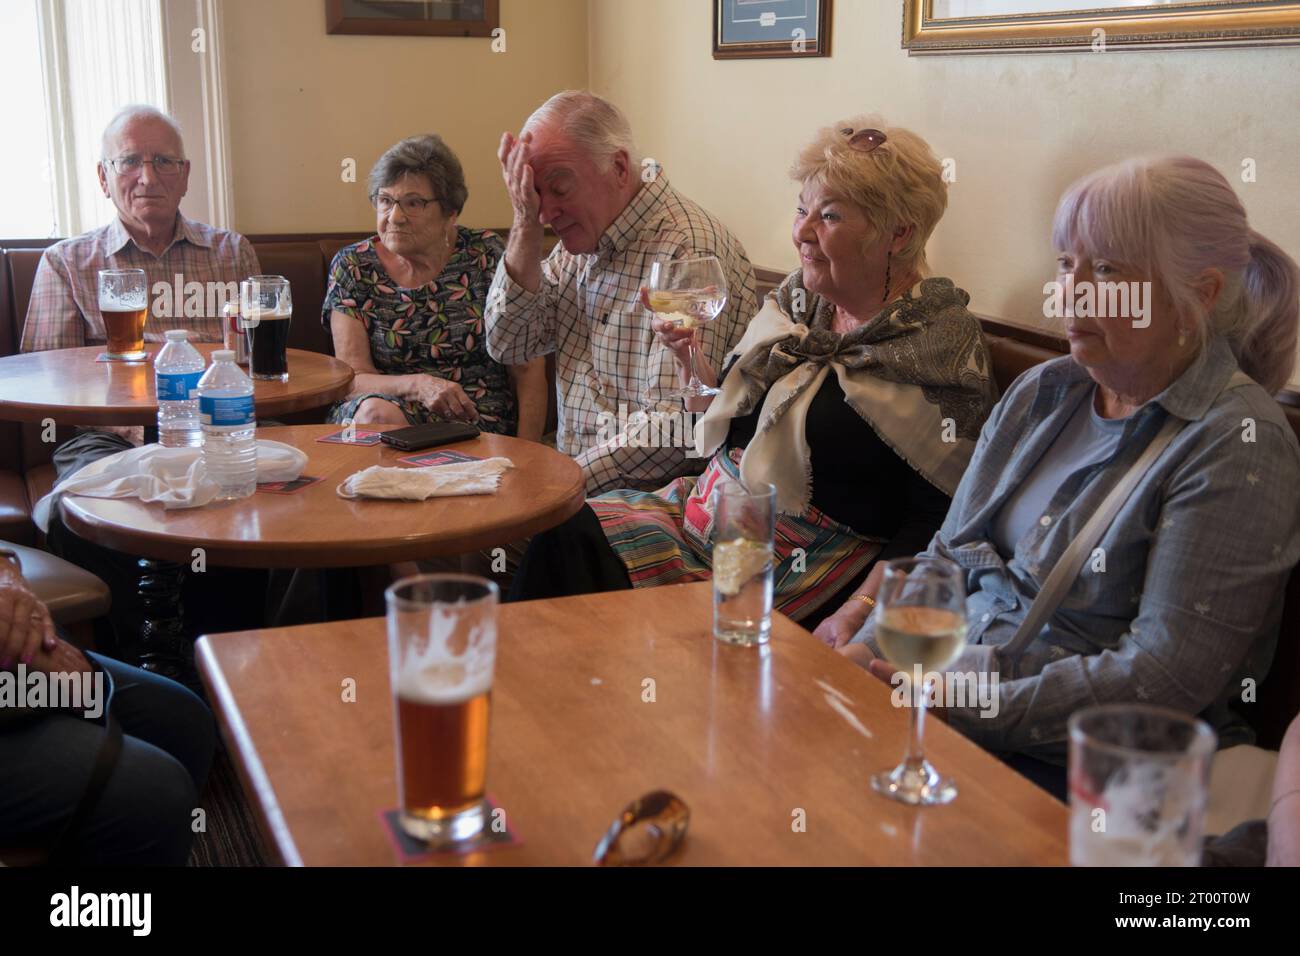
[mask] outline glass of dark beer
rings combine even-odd
[[[106,353],[109,359],[137,361],[145,359],[144,334],[148,311],[148,296],[146,273],[140,269],[110,269],[98,271],[98,304],[105,329],[107,342]]]
[[[260,275],[243,280],[240,287],[241,325],[245,329],[249,344],[251,377],[256,380],[288,381],[287,346],[292,310],[292,303],[289,282],[282,276]]]
[[[470,575],[427,574],[401,579],[386,590],[390,679],[394,697],[401,826],[408,834],[433,846],[445,846],[475,839],[483,830],[489,815],[485,796],[490,697],[495,662],[498,589],[493,582]]]

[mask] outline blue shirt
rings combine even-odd
[[[1067,718],[1077,709],[1100,703],[1141,702],[1198,714],[1217,730],[1222,747],[1253,740],[1250,728],[1228,705],[1242,699],[1248,682],[1261,683],[1273,658],[1287,577],[1300,556],[1300,446],[1275,400],[1259,385],[1224,390],[1238,365],[1226,340],[1212,335],[1200,355],[1178,379],[1125,420],[1115,452],[1101,462],[1078,462],[1056,490],[1036,523],[1016,541],[1013,560],[1005,562],[990,538],[995,518],[1054,443],[1095,386],[1087,371],[1067,355],[1025,371],[992,411],[942,527],[924,553],[951,559],[966,571],[968,643],[992,646],[999,678],[997,716],[988,717],[971,707],[949,710],[950,724],[988,749],[1023,752],[1054,761],[1064,760]],[[1187,422],[1143,478],[1100,540],[1101,560],[1091,559],[1041,632],[1014,661],[996,650],[1009,642],[1058,557],[1171,414]],[[855,638],[878,653],[871,618]]]
[[[1047,511],[1053,495],[1066,481],[1071,473],[1080,466],[1100,463],[1113,455],[1123,434],[1124,419],[1104,419],[1096,411],[1094,405],[1096,391],[1095,387],[1079,405],[1053,444],[1042,456],[1023,482],[1011,494],[992,522],[991,539],[1002,556],[1009,559],[1014,555],[1016,544]]]

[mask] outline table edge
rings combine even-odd
[[[265,843],[280,858],[276,861],[279,865],[300,867],[304,864],[267,773],[240,713],[225,674],[218,666],[206,635],[200,637],[195,643],[195,659],[200,676],[213,704],[212,708],[220,730],[232,752],[231,762],[258,820]]]
[[[0,420],[31,424],[41,424],[47,419],[52,419],[62,426],[95,425],[151,425],[157,422],[157,406],[52,405],[0,399]],[[266,416],[292,413],[331,405],[347,396],[355,377],[355,369],[335,356],[306,349],[290,349],[289,351],[322,358],[331,363],[337,363],[347,370],[347,378],[338,384],[312,392],[303,392],[295,395],[272,397],[257,403],[256,412]],[[102,351],[104,346],[83,346],[86,351]],[[196,343],[211,346],[214,351],[221,346],[216,343]],[[39,353],[17,353],[12,357]]]

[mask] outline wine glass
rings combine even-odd
[[[907,675],[907,685],[913,694],[911,734],[908,750],[902,762],[891,771],[876,774],[871,778],[872,788],[890,798],[912,805],[948,804],[958,794],[953,780],[940,776],[923,755],[922,738],[927,680],[934,675],[943,683],[940,671],[959,657],[966,643],[965,585],[961,569],[951,561],[937,558],[911,558],[888,561],[877,598],[875,640],[890,663]]]
[[[692,333],[689,343],[689,383],[669,394],[674,397],[685,398],[715,396],[719,389],[703,385],[697,374],[698,337],[695,330],[705,323],[713,321],[726,305],[728,292],[722,267],[716,256],[709,255],[691,258],[653,262],[644,282],[649,308],[663,320],[678,328],[690,329]]]

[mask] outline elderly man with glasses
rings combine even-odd
[[[117,214],[110,224],[50,246],[43,255],[36,273],[21,343],[23,352],[106,344],[106,332],[98,306],[98,271],[105,269],[142,269],[146,274],[150,303],[155,302],[154,286],[219,283],[224,293],[261,270],[251,244],[241,235],[191,220],[178,211],[187,190],[191,168],[176,121],[153,107],[134,105],[121,109],[104,129],[98,175],[103,193],[113,201]],[[112,617],[120,641],[136,631],[140,602],[133,597],[138,579],[134,557],[109,551],[69,533],[56,513],[48,530],[49,549],[105,579],[115,595]],[[245,618],[224,614],[243,605],[229,600],[230,589],[263,587],[259,573],[215,570],[199,576],[205,587],[186,587],[184,598],[188,614],[212,622],[212,631],[244,625]],[[107,426],[81,429],[54,451],[53,461],[61,479],[91,462],[143,443],[144,428]],[[173,306],[170,310],[151,307],[144,336],[147,343],[162,343],[167,329],[188,329],[191,341],[220,342],[223,338],[220,314],[185,315],[174,293],[162,300]]]
[[[105,343],[106,335],[97,304],[97,272],[107,268],[137,268],[146,271],[150,293],[159,281],[171,288],[178,274],[184,283],[237,282],[260,271],[252,246],[243,236],[188,219],[178,211],[187,190],[191,168],[177,123],[167,115],[148,106],[128,106],[117,113],[103,133],[103,150],[97,173],[103,193],[113,201],[118,214],[110,224],[50,246],[42,257],[35,279],[20,348],[26,352]],[[146,342],[161,343],[168,328],[187,328],[193,341],[220,342],[222,335],[220,315],[162,316],[152,309],[145,333]]]
[[[188,219],[178,209],[187,191],[190,169],[179,128],[172,118],[152,107],[135,105],[121,109],[104,129],[98,175],[103,194],[112,200],[118,214],[109,224],[48,247],[36,272],[20,347],[27,352],[102,344],[108,340],[98,305],[97,276],[102,269],[141,269],[146,273],[150,302],[158,282],[173,290],[175,282],[221,283],[223,289],[261,271],[253,248],[243,236]],[[57,450],[54,461],[61,477],[106,454],[141,443],[142,428],[87,428]],[[179,296],[167,295],[173,315],[151,307],[145,330],[145,342],[162,343],[166,329],[188,329],[191,342],[221,342],[221,315],[186,316],[180,308]]]

